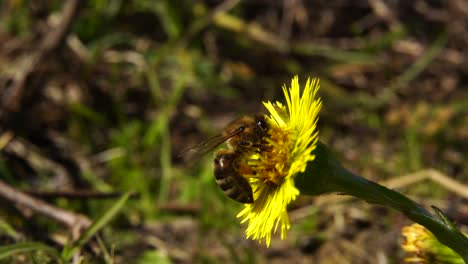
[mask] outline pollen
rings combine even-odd
[[[248,175],[253,175],[254,173],[254,172],[251,167],[247,164],[241,163],[239,167],[238,171],[240,174],[241,175],[247,178],[250,176]]]
[[[265,139],[266,145],[259,155],[259,160],[254,160],[253,164],[256,168],[256,174],[255,176],[259,182],[269,185],[274,185],[278,186],[282,184],[286,178],[289,172],[289,166],[292,144],[291,144],[289,132],[285,129],[277,126],[270,122],[269,127],[269,137]]]

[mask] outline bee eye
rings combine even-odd
[[[265,131],[266,129],[267,131],[267,124],[265,120],[262,119],[257,121],[257,126],[261,128],[261,129]]]

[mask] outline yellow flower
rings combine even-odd
[[[463,259],[452,250],[438,241],[424,226],[417,224],[413,224],[402,228],[402,234],[405,238],[405,239],[401,246],[404,251],[411,255],[405,259],[405,262],[410,263],[445,263],[460,264],[464,263]]]
[[[247,162],[248,166],[256,169],[254,175],[243,175],[248,178],[254,194],[254,203],[245,205],[244,209],[236,216],[242,219],[242,223],[248,222],[246,233],[247,238],[252,238],[260,242],[264,239],[268,247],[270,244],[272,233],[276,233],[277,229],[281,227],[281,238],[284,239],[290,226],[287,210],[287,205],[299,195],[299,190],[295,187],[294,180],[297,173],[305,171],[308,162],[314,160],[315,156],[311,153],[315,148],[318,137],[317,125],[318,115],[322,105],[320,98],[316,98],[316,94],[319,88],[319,79],[308,79],[301,95],[298,77],[296,76],[292,79],[290,88],[283,87],[286,102],[286,106],[278,102],[263,102],[270,114],[266,118],[268,125],[268,136],[265,140],[267,146],[260,151],[250,155]]]

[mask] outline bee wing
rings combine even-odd
[[[232,130],[229,134],[225,135],[218,135],[213,137],[194,146],[182,152],[179,156],[180,157],[184,159],[186,161],[188,161],[199,158],[205,154],[211,151],[218,146],[228,140],[242,131],[242,129],[234,129],[236,130]]]

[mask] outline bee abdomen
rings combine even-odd
[[[214,162],[214,173],[217,185],[222,189],[227,196],[239,202],[244,203],[253,203],[253,196],[252,189],[250,185],[246,179],[237,171],[239,156],[239,154],[231,150],[220,150],[216,156]]]

